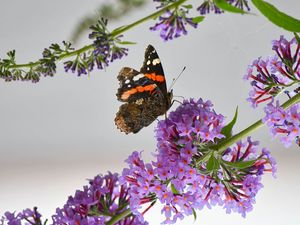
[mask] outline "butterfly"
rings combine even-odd
[[[140,71],[127,67],[123,67],[119,73],[118,78],[120,86],[117,91],[117,99],[122,102],[124,102],[124,104],[120,106],[115,118],[115,124],[122,132],[129,133],[137,133],[144,127],[146,127],[152,123],[158,116],[165,114],[172,104],[173,95],[172,90],[168,93],[165,77],[159,56],[153,46],[149,45],[146,49],[145,54],[144,61]]]

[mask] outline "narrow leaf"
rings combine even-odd
[[[294,33],[296,39],[299,44],[300,42],[300,38],[298,34],[296,33]]]
[[[197,216],[196,212],[194,208],[192,208],[194,219],[195,222],[197,218]]]
[[[255,160],[251,160],[247,161],[233,162],[222,161],[227,165],[235,168],[241,169],[244,169],[252,166],[257,161]]]
[[[171,189],[173,194],[179,194],[179,191],[175,188],[174,184],[171,184]]]
[[[232,120],[227,125],[222,128],[221,133],[222,134],[227,138],[231,136],[232,136],[232,130],[237,120],[238,114],[238,108],[237,106],[235,113],[235,114]]]
[[[247,12],[230,4],[225,0],[213,0],[214,4],[221,9],[225,11],[226,11],[234,13],[246,14]]]
[[[187,9],[192,9],[194,7],[190,4],[188,5],[183,5],[182,7],[186,8]]]
[[[197,16],[199,17],[195,17],[191,20],[195,23],[199,23],[203,21],[205,17],[203,16]]]
[[[132,45],[137,43],[135,42],[126,41],[117,42],[120,44],[123,45]]]
[[[211,171],[219,169],[220,164],[219,163],[217,159],[215,158],[213,154],[212,154],[207,163],[206,168],[208,171]]]
[[[288,15],[280,11],[275,7],[271,4],[262,0],[252,0],[253,3],[259,11],[273,23],[278,26],[281,27],[286,30],[294,32],[300,32],[300,20],[299,20]]]

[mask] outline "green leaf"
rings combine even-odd
[[[226,11],[234,13],[246,14],[247,12],[230,4],[225,0],[213,0],[214,4],[221,9],[225,11]]]
[[[137,43],[135,42],[126,41],[117,42],[120,44],[123,45],[133,45]]]
[[[298,34],[294,32],[295,37],[298,43],[300,43],[300,38]]]
[[[191,20],[195,23],[199,23],[203,21],[205,17],[203,16],[197,16],[199,17],[195,17]]]
[[[237,106],[234,117],[233,118],[230,123],[229,123],[225,126],[222,128],[221,133],[222,134],[227,138],[232,136],[232,130],[237,120],[238,114],[238,108]]]
[[[14,50],[7,52],[7,55],[12,62],[15,60],[15,50]]]
[[[280,11],[275,7],[271,4],[262,0],[252,0],[253,3],[259,11],[273,23],[278,26],[281,27],[286,30],[294,32],[300,32],[300,20],[299,20],[288,15]]]
[[[215,158],[213,154],[211,154],[211,156],[208,161],[206,167],[207,170],[210,171],[216,170],[219,169],[220,165],[220,164],[216,158]]]
[[[223,161],[226,165],[239,169],[244,169],[252,166],[256,161],[257,160],[251,160],[247,161],[233,162]]]
[[[192,208],[194,219],[195,222],[197,218],[197,216],[196,212],[194,208]]]
[[[173,194],[179,194],[179,191],[175,188],[174,184],[171,184],[171,189]]]
[[[188,5],[183,5],[182,7],[186,8],[187,9],[192,9],[194,7],[190,4]]]

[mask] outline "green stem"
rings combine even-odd
[[[250,134],[250,133],[263,126],[264,125],[262,121],[263,120],[259,120],[237,134],[229,138],[222,141],[215,147],[218,152],[221,153],[223,152],[229,147],[233,144]],[[285,109],[286,109],[295,104],[300,102],[300,93],[298,93],[298,94],[291,98],[283,104],[281,106]]]
[[[131,213],[130,209],[128,209],[123,212],[119,214],[114,216],[115,217],[110,218],[112,219],[105,224],[107,225],[112,225],[116,223],[127,216],[131,214]]]
[[[115,37],[123,33],[124,33],[134,27],[151,19],[155,19],[156,18],[162,14],[167,10],[170,10],[177,7],[187,1],[188,0],[179,0],[175,2],[169,5],[168,5],[152,14],[149,15],[139,20],[128,25],[115,30],[111,32],[111,36]],[[93,44],[91,44],[83,47],[79,49],[69,52],[63,54],[58,58],[58,62],[59,61],[66,58],[78,55],[89,50],[93,48]],[[25,64],[16,64],[9,67],[12,68],[20,68],[27,67],[31,68],[32,67],[37,66],[41,63],[38,61],[34,62],[32,62]]]
[[[161,9],[156,12],[145,17],[129,25],[125,26],[124,27],[119,29],[114,32],[111,33],[114,37],[119,35],[132,28],[142,23],[148,21],[146,20],[154,19],[161,15],[162,14],[167,10],[169,10],[177,7],[187,1],[188,0],[179,0]]]

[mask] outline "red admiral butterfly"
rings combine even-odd
[[[122,68],[117,77],[120,83],[120,86],[116,94],[119,101],[127,103],[120,106],[119,110],[116,115],[115,122],[116,126],[123,132],[127,133],[136,133],[153,122],[158,116],[165,114],[167,110],[171,107],[171,103],[173,95],[172,92],[168,92],[167,90],[165,78],[162,66],[158,55],[153,46],[149,45],[146,49],[144,62],[139,72],[131,68],[126,67]]]

